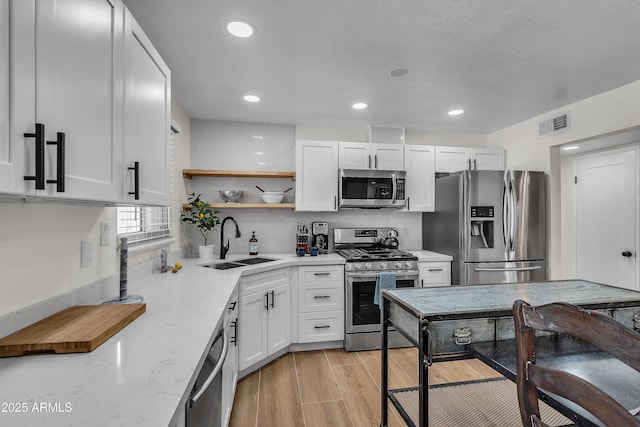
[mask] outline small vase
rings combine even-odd
[[[199,247],[198,245],[199,258],[204,259],[213,259],[214,247],[213,245],[200,245]]]

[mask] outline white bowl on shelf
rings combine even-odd
[[[264,192],[260,194],[264,202],[268,204],[275,204],[279,203],[283,200],[285,192]]]

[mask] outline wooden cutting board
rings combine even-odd
[[[69,353],[88,352],[92,351],[146,311],[146,304],[118,304],[75,306],[66,309],[5,337],[0,340],[0,357],[17,356],[34,353]]]

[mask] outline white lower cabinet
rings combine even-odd
[[[249,275],[241,279],[239,290],[239,312],[238,329],[239,351],[239,370],[242,371],[265,358],[288,346],[291,341],[291,289],[289,269],[285,268]]]
[[[451,262],[419,262],[418,264],[419,270],[420,286],[423,287],[451,286]]]
[[[303,343],[344,340],[344,267],[340,265],[328,265],[324,266],[299,266],[298,301],[298,342]]]

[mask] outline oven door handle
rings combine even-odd
[[[377,279],[379,275],[377,274],[361,274],[357,273],[357,274],[348,275],[348,279],[355,281],[360,281],[357,279]],[[396,273],[396,280],[418,279],[420,273]]]
[[[195,392],[190,401],[190,407],[196,406],[201,398],[207,391],[222,368],[225,362],[227,357],[229,344],[228,343],[228,336],[225,328],[222,335],[223,343],[223,347],[220,359],[216,365],[211,373],[202,385],[199,390]],[[208,353],[206,358],[211,358],[210,353]]]

